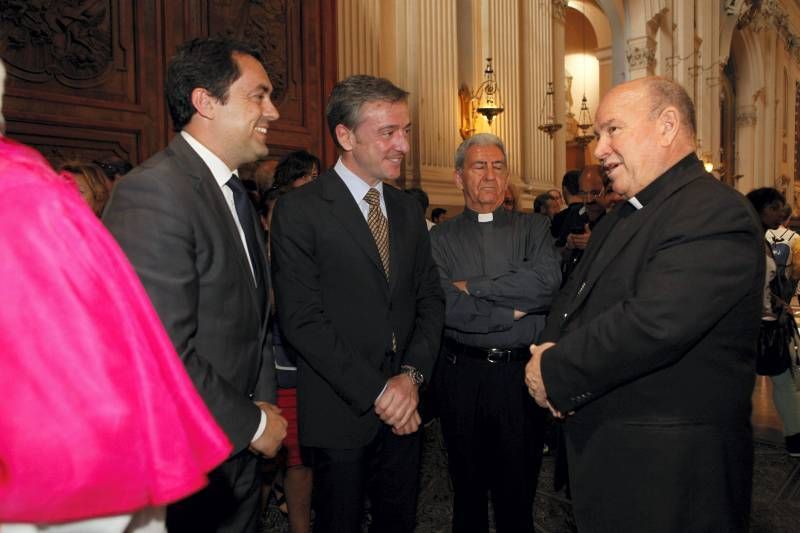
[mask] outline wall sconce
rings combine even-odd
[[[466,84],[462,84],[459,90],[459,96],[461,104],[461,122],[460,133],[463,140],[475,134],[476,129],[476,112],[485,117],[490,127],[494,118],[505,110],[499,102],[499,94],[490,57],[486,58],[487,63],[484,73],[484,80],[473,94]]]

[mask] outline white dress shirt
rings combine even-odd
[[[255,281],[255,275],[244,232],[236,212],[233,190],[226,184],[233,174],[238,175],[238,169],[229,169],[223,161],[191,135],[185,131],[181,131],[180,134],[203,161],[209,169],[220,188],[237,229],[248,260],[248,264]],[[267,417],[265,412],[260,409],[260,419],[259,424],[251,442],[255,441],[263,434],[267,424]]]

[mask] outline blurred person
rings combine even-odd
[[[434,224],[433,222],[425,217],[429,206],[429,198],[426,192],[420,188],[410,188],[405,190],[405,192],[415,198],[419,204],[422,211],[423,216],[425,220],[427,228],[430,231]]]
[[[415,199],[384,182],[398,179],[411,137],[407,92],[385,79],[356,74],[335,84],[326,107],[327,124],[340,156],[335,166],[313,182],[279,198],[273,215],[271,243],[278,315],[283,334],[298,352],[298,382],[300,442],[311,455],[314,480],[315,531],[360,532],[365,495],[369,495],[373,532],[410,532],[415,530],[421,444],[418,405],[419,389],[430,377],[438,349],[443,319],[444,302],[430,250],[429,235]]]
[[[551,309],[542,344],[531,346],[532,356],[526,368],[526,383],[537,402],[564,419],[571,491],[577,528],[583,533],[604,532],[748,531],[753,469],[753,435],[750,421],[754,374],[754,359],[764,280],[763,232],[752,208],[741,194],[709,175],[695,154],[696,120],[692,100],[680,85],[666,78],[648,77],[616,86],[604,96],[595,116],[597,143],[594,156],[603,164],[616,191],[627,199],[598,223],[582,259]]]
[[[446,216],[447,210],[443,208],[434,208],[431,212],[431,220],[434,224],[438,224],[446,220]]]
[[[152,533],[165,531],[163,506],[202,488],[207,482],[206,474],[225,459],[232,448],[195,390],[130,263],[111,236],[81,198],[67,174],[57,175],[39,152],[5,138],[0,132],[0,276],[14,282],[2,284],[0,314],[0,389],[4,398],[0,405],[0,530],[4,533],[123,533]],[[0,109],[6,71],[0,61]]]
[[[770,228],[766,229],[765,238],[771,247],[776,265],[776,275],[781,282],[780,296],[786,303],[790,303],[797,290],[798,280],[800,276],[800,237],[796,232],[789,228],[792,216],[792,208],[788,205],[784,205],[781,224],[775,229]]]
[[[431,232],[432,248],[446,300],[445,325],[441,354],[437,363],[433,391],[447,449],[448,465],[454,491],[453,532],[488,531],[487,505],[491,497],[497,532],[533,532],[532,509],[542,455],[545,411],[537,406],[522,386],[525,364],[530,356],[528,345],[537,340],[560,281],[559,260],[544,218],[507,209],[504,200],[509,177],[505,145],[497,136],[483,132],[466,139],[455,152],[455,186],[463,193],[465,205],[463,213],[437,226]]]
[[[504,193],[503,206],[507,211],[519,211],[519,194],[517,188],[513,184],[509,182]]]
[[[551,234],[556,240],[556,247],[561,248],[565,247],[567,235],[570,233],[571,223],[577,215],[577,211],[581,209],[583,205],[583,200],[580,194],[579,180],[581,172],[580,170],[569,170],[563,175],[562,182],[563,197],[567,203],[566,207],[553,216],[551,227]]]
[[[272,85],[259,52],[252,46],[223,36],[189,40],[180,46],[168,66],[165,87],[175,135],[167,148],[135,169],[116,185],[103,219],[135,267],[197,389],[233,445],[233,455],[212,473],[209,488],[168,507],[167,525],[170,532],[217,531],[235,533],[255,532],[258,528],[260,483],[258,455],[275,456],[286,433],[286,422],[276,405],[276,379],[271,347],[267,341],[270,279],[262,230],[237,168],[268,155],[267,134],[271,123],[280,117],[271,99]]]
[[[96,216],[100,217],[109,198],[109,190],[105,174],[100,167],[92,163],[84,163],[77,161],[68,161],[61,164],[58,170],[61,172],[67,172],[73,179],[80,193],[84,200],[90,207]]]
[[[112,155],[104,158],[92,161],[93,163],[102,169],[107,179],[106,183],[110,191],[116,181],[129,172],[133,167],[129,162],[117,156]]]
[[[566,283],[570,275],[580,260],[592,234],[592,230],[606,213],[605,200],[605,188],[603,184],[601,169],[599,165],[587,165],[582,171],[579,180],[579,194],[583,201],[582,207],[576,211],[576,216],[569,220],[569,230],[562,253],[563,258],[562,265],[562,285]]]
[[[775,369],[768,374],[772,383],[773,401],[782,421],[787,453],[794,457],[800,457],[800,392],[797,391],[791,369],[791,360],[787,358],[784,369]],[[774,245],[767,236],[764,248],[766,263],[766,272],[762,316],[762,320],[775,321],[783,313],[790,313],[788,319],[794,322],[788,299],[794,294],[786,289],[787,279],[782,280],[778,277],[784,275],[777,266]],[[766,233],[775,232],[786,219],[785,198],[777,189],[764,187],[753,190],[747,196],[759,216],[763,228]]]
[[[298,188],[316,179],[319,175],[321,167],[321,163],[318,157],[304,150],[299,150],[285,155],[278,163],[275,169],[272,188],[284,190],[288,188]]]
[[[550,221],[557,212],[557,203],[550,194],[544,193],[539,195],[534,199],[533,210],[534,213],[538,213],[547,216]]]
[[[557,211],[555,212],[559,212],[566,208],[563,195],[561,190],[553,188],[545,192],[552,197],[555,202],[555,207]]]

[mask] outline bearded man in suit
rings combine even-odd
[[[270,98],[272,86],[258,51],[249,45],[224,38],[196,39],[182,45],[168,67],[166,86],[168,103],[176,134],[168,147],[120,179],[102,218],[134,266],[194,384],[233,445],[233,456],[211,474],[209,487],[167,509],[168,530],[194,532],[216,531],[236,533],[256,531],[258,524],[259,495],[258,454],[274,456],[285,434],[286,422],[274,406],[276,387],[271,348],[267,341],[270,279],[259,221],[235,170],[241,165],[267,155],[266,136],[269,124],[280,116]]]
[[[750,419],[754,372],[754,355],[764,277],[763,238],[758,221],[741,194],[707,174],[695,153],[695,112],[690,98],[677,83],[661,78],[646,78],[617,86],[604,97],[595,119],[598,139],[595,155],[605,167],[615,191],[626,199],[597,225],[583,257],[553,306],[541,345],[532,347],[525,380],[538,403],[566,416],[565,430],[575,516],[580,532],[654,532],[747,531],[752,483],[753,447]]]
[[[369,494],[373,521],[370,530],[384,532],[412,532],[415,526],[420,450],[418,388],[430,379],[443,325],[444,302],[423,213],[415,199],[385,182],[399,177],[403,158],[409,149],[410,121],[406,92],[384,79],[367,76],[352,76],[335,85],[327,107],[327,122],[341,155],[336,165],[311,183],[279,199],[272,220],[272,245],[278,314],[285,337],[298,351],[299,442],[310,452],[314,478],[316,517],[314,531],[360,532],[365,490]]]

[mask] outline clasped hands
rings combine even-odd
[[[392,426],[392,432],[398,435],[407,435],[417,431],[421,422],[421,418],[417,410],[419,398],[418,388],[406,374],[398,374],[388,380],[384,391],[374,402],[376,413],[385,424]]]
[[[548,399],[546,389],[542,378],[541,367],[541,362],[542,354],[548,349],[556,344],[551,342],[547,342],[540,345],[532,344],[530,350],[532,356],[525,368],[525,382],[528,389],[529,393],[540,407],[549,409],[555,418],[564,418],[561,412],[555,409]]]

